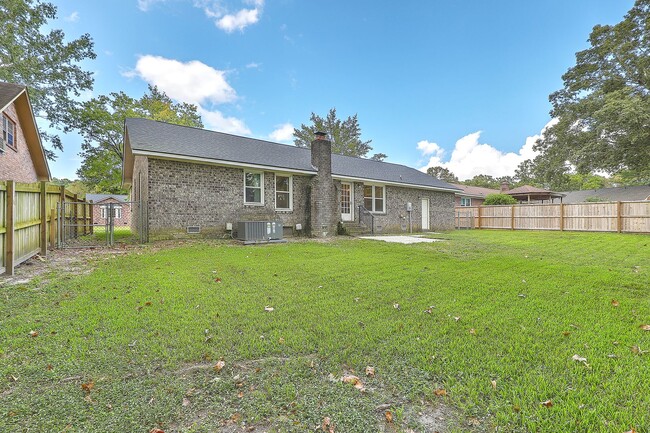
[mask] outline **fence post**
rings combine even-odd
[[[513,204],[511,207],[511,230],[514,230],[515,228],[515,207]]]
[[[52,208],[50,211],[50,245],[53,249],[56,245],[56,237],[55,239],[57,225],[56,224],[57,219],[56,216],[56,209]]]
[[[478,221],[477,228],[480,229],[482,228],[482,221],[481,219],[482,215],[482,211],[481,213],[482,206],[479,206],[478,209]]]
[[[40,218],[41,222],[40,231],[40,256],[46,256],[47,252],[47,208],[46,210],[47,202],[47,182],[42,180],[40,191]]]
[[[560,203],[560,231],[564,231],[564,203]]]
[[[617,204],[617,232],[620,233],[622,232],[622,205],[621,201],[618,201]]]
[[[14,237],[15,223],[14,219],[15,215],[15,184],[13,180],[8,180],[6,183],[6,212],[5,255],[5,275],[14,275]]]
[[[66,208],[65,204],[66,200],[66,195],[65,186],[61,184],[60,191],[60,210],[58,213],[57,224],[58,222],[58,232],[60,245],[62,244],[66,234],[64,233],[65,223],[65,219],[66,215],[65,214]]]

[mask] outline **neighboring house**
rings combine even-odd
[[[463,191],[456,193],[456,207],[477,206],[481,206],[485,200],[486,196],[492,194],[505,194],[510,195],[521,203],[544,203],[545,201],[551,203],[556,199],[562,200],[565,193],[559,193],[527,185],[520,186],[511,190],[508,183],[504,182],[499,190],[459,184],[451,184]]]
[[[510,190],[508,183],[502,183],[500,194],[506,194],[510,195],[521,203],[553,203],[557,199],[562,202],[564,194],[528,185],[524,185]]]
[[[113,226],[126,226],[131,224],[131,205],[128,201],[128,196],[124,195],[104,194],[86,194],[85,201],[93,203],[93,224],[99,225],[108,223],[108,217],[111,211],[113,215]]]
[[[123,184],[130,188],[132,201],[143,201],[145,220],[141,226],[152,238],[173,236],[200,228],[201,233],[208,236],[227,233],[227,229],[242,221],[281,221],[284,227],[315,236],[327,236],[336,234],[338,222],[359,221],[360,205],[373,214],[375,231],[398,232],[409,230],[409,219],[413,230],[453,229],[455,187],[419,171],[402,165],[332,154],[331,143],[322,136],[313,142],[311,150],[267,141],[143,119],[126,119],[124,141]]]
[[[565,196],[562,203],[577,203],[595,201],[611,202],[620,201],[639,201],[650,200],[650,185],[643,185],[641,186],[629,186],[623,187],[605,188],[589,190],[570,191],[564,192]]]
[[[41,181],[49,181],[51,177],[46,157],[43,148],[33,112],[25,86],[0,82],[0,125],[2,129],[2,135],[0,139],[0,180],[12,180],[17,182],[30,183]]]
[[[500,190],[491,189],[482,187],[457,184],[451,184],[463,191],[456,193],[455,204],[456,207],[478,206],[482,205],[487,195],[492,194],[499,194]]]

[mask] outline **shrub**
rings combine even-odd
[[[519,202],[511,196],[506,194],[488,194],[483,204],[486,205],[509,205],[516,204]]]

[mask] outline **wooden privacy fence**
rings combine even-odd
[[[455,223],[457,228],[500,229],[521,230],[545,230],[642,233],[650,233],[650,201],[636,201],[634,202],[606,202],[563,204],[532,204],[497,206],[459,207],[455,209]]]
[[[0,181],[0,274],[5,273],[13,276],[14,267],[38,253],[45,256],[48,248],[56,245],[58,224],[57,217],[57,203],[66,202],[79,202],[77,195],[65,190],[65,187],[42,182],[28,184],[11,181]],[[79,234],[84,233],[92,226],[92,216],[88,204],[80,203],[69,210],[87,223],[88,227],[83,225],[77,228]]]

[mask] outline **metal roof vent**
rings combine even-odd
[[[201,232],[200,227],[201,226],[187,226],[187,233],[190,234],[198,234]]]

